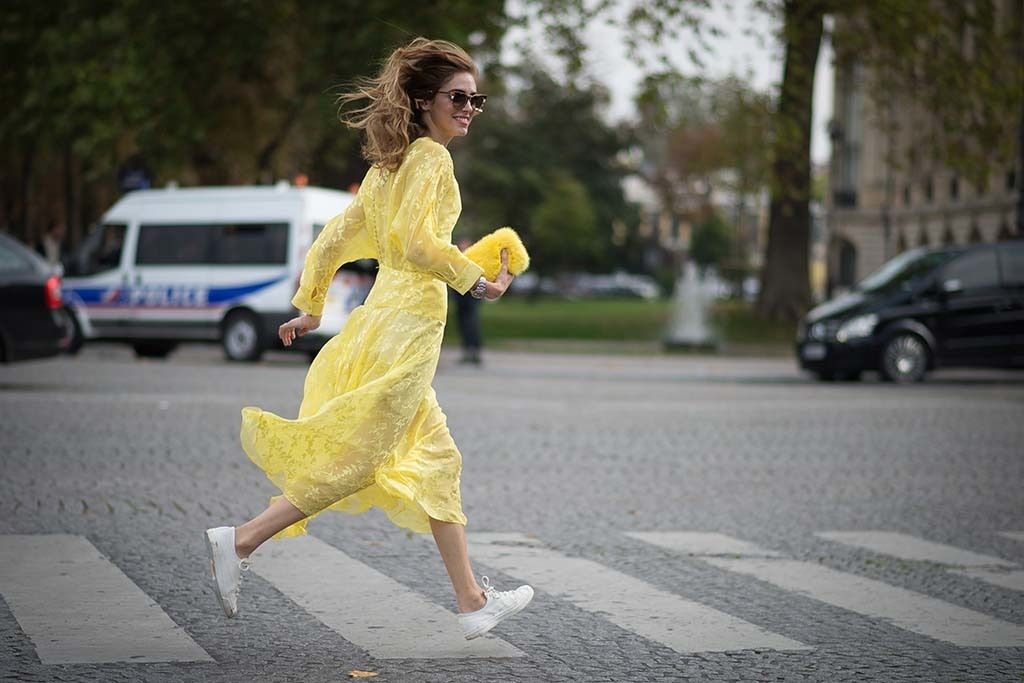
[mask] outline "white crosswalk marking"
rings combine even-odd
[[[706,555],[727,555],[781,557],[780,553],[762,548],[756,544],[731,537],[720,533],[710,532],[676,531],[653,531],[651,532],[626,532],[627,536],[681,553],[701,556]]]
[[[917,593],[874,580],[835,570],[814,563],[793,560],[752,558],[734,559],[705,555],[700,560],[726,570],[749,575],[783,589],[795,592],[866,616],[887,620],[904,629],[961,646],[986,647],[1024,647],[1024,627],[1003,621]],[[677,551],[689,552],[692,547],[686,540],[695,533],[677,534],[663,532],[658,534],[636,533],[631,536]],[[764,551],[755,545],[751,554],[763,555]]]
[[[990,584],[1009,589],[1024,592],[1024,571],[999,571],[976,568],[970,568],[962,570],[950,570],[950,573],[958,574],[983,581]]]
[[[1024,542],[1024,531],[1008,531],[1004,532],[998,532],[1002,535],[1017,541]]]
[[[43,664],[69,664],[127,662],[210,661],[209,655],[130,579],[108,560],[85,537],[54,533],[50,535],[0,535],[0,590],[19,624],[31,640]]]
[[[520,657],[525,655],[518,648],[492,635],[467,642],[455,615],[387,576],[352,558],[330,545],[309,535],[271,546],[254,558],[253,570],[316,618],[347,640],[379,659],[414,658]]]
[[[731,559],[707,557],[702,560],[726,570],[749,575],[777,586],[861,614],[890,621],[897,627],[964,647],[1024,647],[1024,627],[990,617],[986,615],[908,590],[808,562],[791,560]]]
[[[582,609],[600,614],[618,626],[660,643],[680,653],[767,648],[779,650],[812,650],[802,643],[774,633],[738,618],[662,590],[635,578],[586,559],[569,557],[542,546],[524,535],[512,533],[478,533],[468,535],[471,556],[476,560],[530,583],[536,588],[568,601]]]
[[[833,531],[816,533],[819,537],[836,542],[911,561],[928,561],[937,563],[969,567],[988,566],[1015,567],[1015,563],[997,557],[925,540],[903,533],[884,531]]]

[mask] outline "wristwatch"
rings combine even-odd
[[[469,292],[473,298],[480,299],[484,298],[486,291],[486,287],[487,281],[482,275],[469,291]]]

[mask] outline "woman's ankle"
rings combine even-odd
[[[486,596],[482,588],[477,587],[474,591],[469,591],[463,596],[457,596],[457,604],[460,613],[470,612],[475,611],[483,607],[486,603]]]
[[[247,558],[258,546],[241,527],[236,527],[235,532],[235,551],[237,556],[241,559]]]

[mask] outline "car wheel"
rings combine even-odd
[[[64,308],[65,327],[65,332],[67,340],[65,347],[65,353],[69,355],[77,355],[84,344],[84,335],[76,316],[70,309]]]
[[[908,383],[922,381],[927,371],[929,359],[929,350],[925,343],[919,336],[909,333],[902,333],[895,336],[887,342],[883,350],[880,367],[883,378],[887,380],[899,383]]]
[[[137,357],[163,359],[167,357],[171,352],[177,348],[178,343],[173,341],[154,340],[134,342],[132,346]]]
[[[226,357],[233,361],[256,361],[260,359],[264,351],[259,319],[253,313],[246,311],[236,311],[228,316],[223,325],[222,344]]]
[[[822,371],[815,374],[820,381],[827,382],[834,382],[836,379],[836,374],[831,371]]]

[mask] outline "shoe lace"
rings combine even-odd
[[[484,588],[485,595],[489,596],[492,600],[496,600],[502,603],[506,603],[513,599],[513,591],[498,591],[490,582],[489,578],[486,576],[481,576],[481,582]]]

